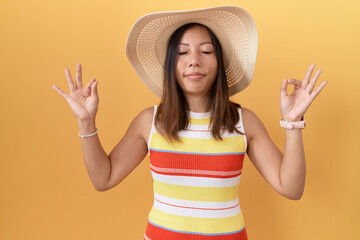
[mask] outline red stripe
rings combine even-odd
[[[225,208],[201,208],[189,207],[176,205],[167,203],[159,200],[155,198],[153,198],[157,201],[164,204],[175,207],[184,208],[192,209],[205,210],[225,210],[234,208],[238,206],[239,204],[239,203],[236,205],[231,207]]]
[[[156,173],[164,175],[181,176],[185,176],[202,177],[218,178],[222,178],[224,179],[229,178],[236,177],[240,175],[241,175],[241,171],[239,174],[231,175],[225,175],[227,176],[221,175],[204,174],[188,173],[179,173],[163,172],[155,170],[152,167],[151,169],[152,171]]]
[[[147,237],[152,240],[180,240],[178,239],[185,240],[247,240],[247,236],[245,227],[241,232],[231,234],[221,235],[205,235],[190,233],[182,233],[171,231],[167,229],[161,228],[152,224],[148,222],[146,233]]]
[[[150,158],[151,164],[155,167],[165,168],[182,169],[204,170],[221,171],[234,171],[242,169],[243,165],[244,154],[236,155],[204,155],[188,154],[178,153],[162,152],[150,150]]]

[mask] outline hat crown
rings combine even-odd
[[[216,35],[222,47],[226,75],[228,83],[230,96],[242,90],[248,86],[251,81],[255,64],[257,49],[257,32],[255,24],[251,16],[243,9],[233,6],[224,6],[218,7],[185,11],[162,12],[149,14],[142,17],[135,23],[130,32],[127,43],[127,55],[130,62],[137,73],[144,83],[157,95],[161,97],[162,93],[164,64],[168,42],[172,34],[180,27],[189,23],[199,23],[205,25]]]

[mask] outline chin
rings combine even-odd
[[[192,90],[194,91],[183,91],[185,95],[190,95],[194,96],[199,95],[204,95],[204,91],[198,91]]]

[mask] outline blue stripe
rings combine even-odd
[[[150,150],[159,152],[176,153],[185,154],[202,155],[242,155],[246,153],[244,152],[240,152],[224,153],[204,153],[188,152],[173,151],[167,150],[162,150],[158,149],[150,148]]]
[[[171,231],[180,233],[191,234],[205,235],[210,236],[214,236],[225,235],[234,234],[240,232],[244,230],[245,226],[241,229],[237,231],[224,233],[207,233],[193,232],[181,231],[168,228],[165,227],[154,223],[149,220],[148,220],[151,224],[160,228],[161,228]]]

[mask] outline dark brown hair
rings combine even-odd
[[[228,88],[221,46],[217,38],[208,27],[197,23],[189,23],[177,29],[172,35],[169,41],[167,49],[164,67],[164,77],[162,98],[155,117],[155,125],[159,132],[169,141],[175,140],[180,141],[178,132],[188,127],[189,121],[189,114],[188,116],[189,107],[185,97],[180,86],[176,80],[175,71],[178,53],[178,46],[185,31],[194,26],[200,25],[206,28],[210,35],[213,44],[216,57],[218,63],[217,76],[215,81],[210,91],[210,98],[209,102],[210,110],[211,135],[217,140],[222,140],[220,132],[221,128],[227,128],[229,132],[235,131],[240,133],[235,127],[239,119],[238,109],[240,105],[229,100]]]

